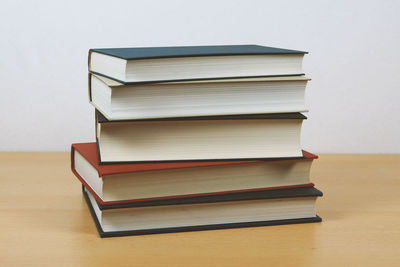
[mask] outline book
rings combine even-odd
[[[147,163],[99,165],[97,147],[95,143],[80,143],[71,145],[71,170],[96,200],[99,204],[106,205],[167,199],[222,194],[250,191],[271,190],[299,187],[313,187],[309,177],[312,161],[318,157],[304,150],[302,159],[243,161],[210,161],[188,162],[158,163]]]
[[[303,156],[300,145],[300,136],[302,121],[307,118],[300,113],[239,115],[196,117],[152,119],[121,121],[109,121],[97,111],[96,116],[96,136],[99,153],[99,164],[138,162],[146,162],[216,160],[238,160],[276,158],[299,158]]]
[[[220,46],[193,46],[171,47],[109,48],[90,49],[88,59],[90,72],[112,79],[121,83],[142,83],[168,81],[175,81],[224,78],[243,77],[281,76],[288,75],[302,75],[302,62],[304,55],[308,52],[254,45],[222,45]]]
[[[105,77],[89,74],[89,94],[90,102],[109,120],[121,120],[155,118],[223,115],[244,114],[278,113],[302,112],[307,111],[305,107],[304,98],[306,85],[309,79],[304,76],[273,77],[238,79],[223,79],[208,81],[192,81],[125,85]]]
[[[180,232],[259,226],[316,222],[320,222],[321,218],[316,213],[315,204],[317,197],[322,196],[322,192],[312,187],[239,193],[223,195],[207,196],[179,199],[173,199],[155,202],[154,201],[105,206],[98,204],[93,196],[83,186],[83,194],[88,206],[100,236],[105,237]]]

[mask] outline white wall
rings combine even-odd
[[[304,70],[312,78],[307,91],[308,119],[303,128],[303,143],[305,148],[317,153],[400,153],[400,1],[352,1],[348,0],[326,1],[253,1],[249,0],[237,1],[200,0],[194,1],[108,1],[102,0],[30,1],[2,0],[0,14],[0,112],[0,151],[68,151],[72,142],[90,141],[94,139],[94,111],[87,101],[87,52],[89,48],[110,47],[228,44],[256,44],[310,51],[305,60]]]

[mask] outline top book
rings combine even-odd
[[[181,81],[219,79],[282,76],[293,76],[302,75],[302,63],[303,57],[307,52],[277,48],[254,45],[228,45],[224,46],[198,46],[164,47],[118,48],[89,49],[89,72],[109,78],[124,84]]]

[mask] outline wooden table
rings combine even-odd
[[[177,266],[351,266],[400,266],[400,155],[323,155],[313,164],[312,177],[318,188],[324,192],[324,197],[319,199],[317,206],[318,213],[323,219],[323,223],[263,227],[210,231],[152,235],[100,239],[81,194],[80,182],[70,172],[69,153],[0,153],[0,266],[131,266],[154,265]]]

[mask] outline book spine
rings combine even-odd
[[[88,70],[90,73],[91,69],[91,60],[92,50],[89,50],[88,53]]]
[[[92,103],[92,90],[91,77],[92,75],[89,71],[88,76],[88,92],[89,102]]]

